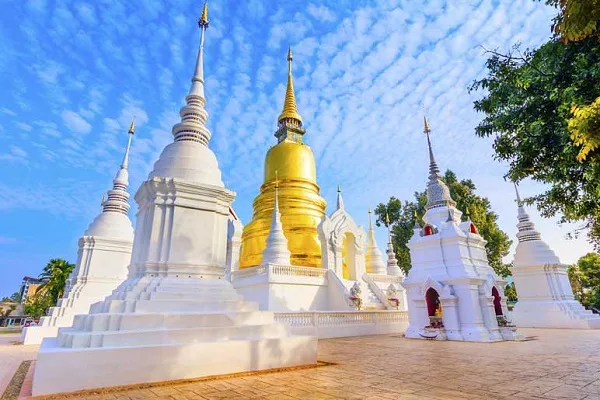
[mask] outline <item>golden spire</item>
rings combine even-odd
[[[203,7],[202,13],[198,21],[198,25],[202,28],[203,27],[208,27],[209,23],[208,16],[208,5],[206,0]]]
[[[135,116],[132,120],[132,121],[129,128],[128,133],[129,134],[133,135],[135,132]]]
[[[424,133],[428,134],[432,132],[431,131],[426,117],[424,114]]]
[[[286,92],[285,99],[282,112],[277,121],[282,122],[286,119],[290,119],[295,121],[298,123],[298,127],[302,125],[302,119],[297,110],[295,95],[293,86],[292,65],[293,55],[292,57],[291,47],[289,47],[288,52],[287,58],[288,62],[288,76]]]
[[[390,213],[386,212],[385,219],[386,225],[389,226],[390,222],[389,214]]]

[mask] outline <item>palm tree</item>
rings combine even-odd
[[[39,277],[44,282],[40,287],[36,294],[37,295],[49,295],[51,304],[56,304],[59,298],[63,295],[66,283],[70,274],[75,267],[76,266],[62,259],[51,259],[45,267]]]

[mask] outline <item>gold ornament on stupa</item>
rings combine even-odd
[[[316,166],[312,150],[304,142],[303,137],[306,132],[302,127],[303,121],[298,112],[293,84],[292,67],[293,56],[290,48],[287,55],[288,67],[287,85],[283,108],[278,120],[278,128],[275,133],[278,143],[269,149],[265,158],[264,181],[253,203],[253,220],[243,228],[240,262],[240,269],[260,265],[270,228],[274,201],[276,183],[278,183],[279,205],[284,233],[288,241],[292,265],[314,267],[321,267],[321,247],[317,227],[325,215],[326,201],[321,197],[316,175]]]

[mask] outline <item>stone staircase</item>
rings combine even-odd
[[[386,306],[382,304],[376,295],[371,289],[368,284],[361,279],[357,281],[348,280],[343,279],[342,282],[349,292],[354,285],[356,281],[359,283],[362,293],[362,298],[363,302],[362,306],[362,310],[386,310]]]
[[[275,321],[273,312],[259,311],[257,303],[244,301],[229,282],[223,279],[209,279],[162,277],[144,277],[127,280],[103,301],[92,305],[88,315],[75,315],[72,327],[60,329],[56,338],[44,340],[39,351],[32,394],[37,395],[148,382],[195,378],[206,376],[310,364],[316,364],[316,337],[292,335],[288,324]],[[82,369],[82,365],[94,367]]]

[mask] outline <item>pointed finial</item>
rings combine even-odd
[[[198,21],[198,24],[200,28],[206,28],[209,26],[208,13],[208,3],[206,0],[203,7],[202,13]]]
[[[372,223],[372,211],[370,207],[369,207],[368,211],[369,219],[369,230],[373,230]]]
[[[424,116],[424,133],[428,134],[431,133],[431,130],[427,119],[425,115]]]
[[[293,84],[292,67],[292,62],[293,58],[291,49],[291,45],[288,49],[287,59],[288,63],[288,75],[286,93],[282,112],[279,116],[278,120],[281,124],[287,120],[289,120],[294,123],[299,127],[303,126],[302,125],[302,119],[297,110],[295,95]]]
[[[516,182],[513,182],[516,194],[517,202],[520,207],[522,204],[522,203],[518,189],[518,186]]]
[[[468,207],[466,207],[465,212],[465,214],[467,218],[467,220],[470,220],[470,211]]]
[[[338,183],[337,198],[337,209],[344,209],[344,204],[340,186]]]
[[[385,221],[387,226],[389,226],[390,222],[389,214],[386,210]]]
[[[133,135],[134,135],[135,131],[135,115],[134,118],[133,118],[128,131],[128,134]]]
[[[418,215],[416,210],[415,210],[413,215],[415,220],[414,229],[419,229],[421,228],[418,221],[419,219]]]

